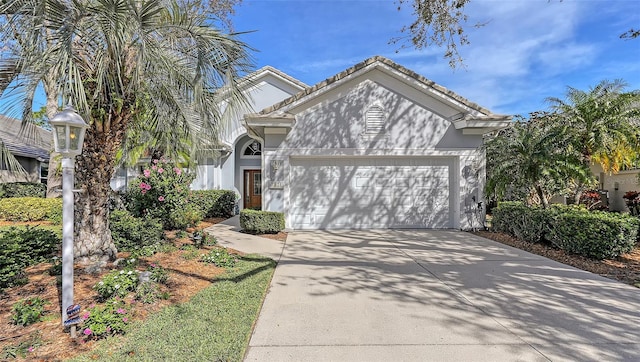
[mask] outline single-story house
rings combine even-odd
[[[193,189],[232,189],[240,196],[239,207],[284,212],[288,229],[393,228],[444,228],[467,229],[480,226],[485,214],[478,212],[478,202],[484,199],[485,159],[480,149],[485,134],[508,125],[512,117],[496,114],[385,58],[375,56],[311,87],[271,67],[265,67],[248,76],[245,89],[255,111],[233,122],[222,137],[225,148],[217,159],[199,160]],[[116,189],[123,186],[123,177],[115,177],[112,186]]]
[[[7,166],[0,161],[0,182],[41,182],[46,183],[51,146],[52,137],[51,132],[40,127],[34,126],[34,132],[25,132],[21,131],[21,121],[7,116],[0,115],[0,139],[6,148],[16,159],[25,170],[26,174],[9,171]]]

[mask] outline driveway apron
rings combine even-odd
[[[640,360],[640,289],[623,284],[464,232],[419,230],[376,230],[372,231],[319,231],[290,233],[250,342],[246,361],[561,361],[567,360],[588,361]]]

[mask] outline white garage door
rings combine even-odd
[[[292,229],[388,228],[452,228],[452,221],[450,199],[450,175],[453,163],[450,158],[405,158],[378,157],[352,158],[291,158],[289,217]]]

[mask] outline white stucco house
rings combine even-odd
[[[444,228],[467,229],[480,226],[476,203],[484,198],[482,193],[485,176],[485,159],[480,149],[484,134],[508,125],[511,116],[498,115],[383,57],[372,57],[311,87],[271,67],[262,68],[248,77],[251,81],[246,90],[252,101],[254,111],[233,122],[225,132],[223,139],[227,149],[219,158],[200,161],[198,175],[191,187],[195,189],[235,189],[240,198],[240,208],[260,208],[284,213],[287,229],[398,228]]]

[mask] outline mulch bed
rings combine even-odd
[[[587,258],[579,255],[571,254],[549,245],[522,241],[504,233],[485,231],[476,231],[474,234],[523,250],[587,271],[612,279],[618,280],[625,283],[640,287],[640,246],[636,246],[634,250],[615,259],[609,259],[600,261]]]

